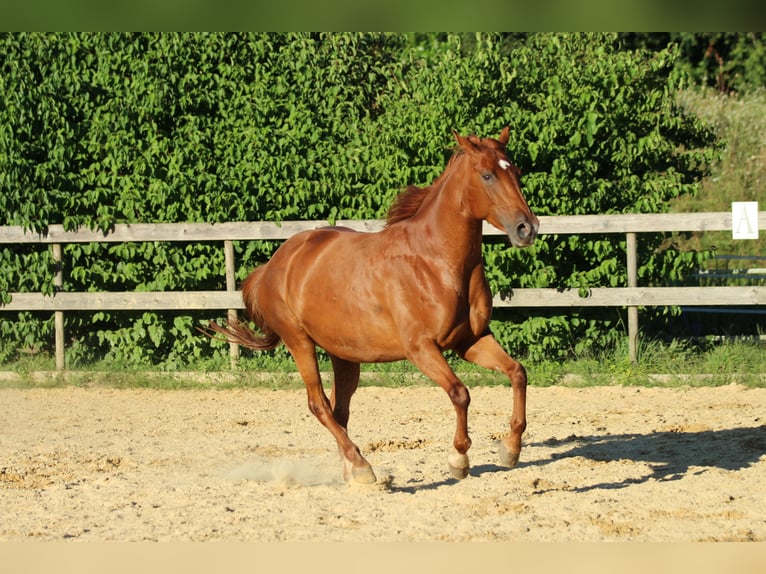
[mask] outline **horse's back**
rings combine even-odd
[[[334,226],[327,226],[298,233],[288,239],[277,251],[268,264],[272,267],[280,267],[286,264],[299,273],[313,271],[314,263],[326,258],[337,260],[339,251],[347,251],[349,247],[347,244],[351,243],[351,249],[355,248],[356,241],[362,234],[348,227]]]
[[[324,306],[347,291],[359,265],[369,258],[363,239],[367,235],[346,227],[330,226],[298,233],[289,238],[277,251],[265,267],[264,280],[260,282],[261,288],[270,292],[261,299],[282,300],[298,314],[306,302],[320,301]]]

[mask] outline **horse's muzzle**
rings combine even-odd
[[[533,214],[531,218],[524,218],[517,221],[515,227],[510,229],[506,229],[512,244],[517,247],[523,247],[530,246],[535,240],[538,233],[539,221]]]

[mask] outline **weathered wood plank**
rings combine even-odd
[[[512,291],[509,297],[499,295],[494,297],[493,302],[494,307],[588,307],[663,306],[720,306],[743,305],[766,305],[766,287],[761,286],[719,287],[635,287],[595,288],[590,290],[587,297],[580,297],[577,290],[558,291],[554,289],[521,289]]]
[[[703,213],[628,214],[582,215],[540,217],[540,234],[588,234],[642,232],[707,231],[730,231],[732,223],[732,212],[710,212]],[[759,225],[761,229],[766,229],[766,212],[759,212]]]
[[[236,240],[283,240],[301,231],[323,227],[330,224],[326,221],[285,221],[281,223],[269,222],[230,222],[213,224],[199,223],[119,224],[107,232],[82,229],[75,231],[65,231],[61,225],[50,225],[45,235],[25,231],[20,227],[0,226],[0,243],[56,243],[165,241],[172,242],[190,242]],[[341,225],[361,231],[375,231],[383,228],[383,222],[378,220],[359,220],[357,221],[338,221],[335,225]]]
[[[155,241],[185,242],[237,240],[283,240],[301,231],[327,226],[328,221],[316,221],[252,222],[195,223],[119,224],[107,232],[89,230],[65,231],[61,225],[50,225],[45,235],[29,232],[18,226],[0,226],[0,243],[63,243]],[[540,216],[540,234],[603,234],[637,232],[708,231],[725,231],[731,229],[731,212],[714,212],[708,213],[630,214],[556,216]],[[384,227],[384,220],[340,220],[335,224],[366,232],[378,231]],[[503,232],[486,223],[482,229],[487,236],[503,235]],[[759,212],[760,229],[766,229],[766,212]]]
[[[577,290],[558,291],[554,289],[516,289],[508,296],[496,295],[493,300],[494,307],[614,307],[637,306],[682,306],[686,305],[703,306],[766,305],[766,286],[746,286],[742,287],[673,287],[593,288],[587,297],[580,297]],[[115,292],[60,293],[53,296],[45,296],[39,293],[13,293],[10,304],[0,307],[0,311],[38,310],[42,311],[157,310],[207,310],[244,309],[240,291],[200,291],[196,292]]]
[[[38,310],[43,311],[124,311],[147,310],[197,310],[240,309],[244,308],[241,293],[237,291],[218,291],[172,292],[66,292],[58,293],[53,296],[46,296],[40,293],[13,293],[11,302],[6,305],[0,305],[0,311]]]

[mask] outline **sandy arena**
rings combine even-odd
[[[0,389],[0,541],[48,540],[127,541],[766,541],[766,390],[732,385],[714,388],[530,388],[524,452],[517,468],[500,468],[496,439],[506,428],[512,400],[509,388],[474,387],[469,417],[472,440],[470,476],[459,482],[450,477],[446,462],[454,429],[454,412],[445,394],[436,386],[397,388],[362,387],[353,398],[349,432],[375,469],[379,482],[371,487],[344,484],[334,439],[308,411],[304,390],[121,390],[109,388]]]

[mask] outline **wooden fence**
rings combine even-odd
[[[58,271],[53,281],[58,291],[50,297],[39,293],[11,293],[12,302],[0,307],[0,312],[35,311],[52,311],[55,318],[55,352],[57,369],[64,370],[64,312],[69,311],[131,310],[195,310],[226,309],[231,317],[244,306],[236,285],[233,240],[283,240],[300,231],[328,225],[327,221],[285,221],[280,224],[265,222],[208,224],[202,223],[138,224],[117,225],[107,233],[87,230],[65,231],[61,225],[50,225],[45,235],[25,231],[20,227],[0,226],[0,244],[51,244]],[[514,289],[510,298],[494,296],[494,307],[627,307],[630,356],[632,361],[637,361],[638,333],[638,308],[644,306],[729,306],[766,305],[766,286],[658,287],[638,287],[637,268],[636,235],[647,232],[726,231],[732,229],[732,214],[728,212],[710,213],[540,216],[540,234],[622,234],[626,235],[627,285],[613,288],[592,288],[584,298],[576,290],[536,289]],[[222,242],[225,255],[226,291],[146,292],[60,292],[63,285],[62,245],[70,243],[109,242],[147,242],[151,241]],[[383,227],[381,220],[348,220],[335,223],[371,233]],[[494,227],[484,224],[484,235],[502,235]],[[229,349],[233,362],[240,350],[234,345]],[[764,229],[766,212],[759,212],[760,229]]]

